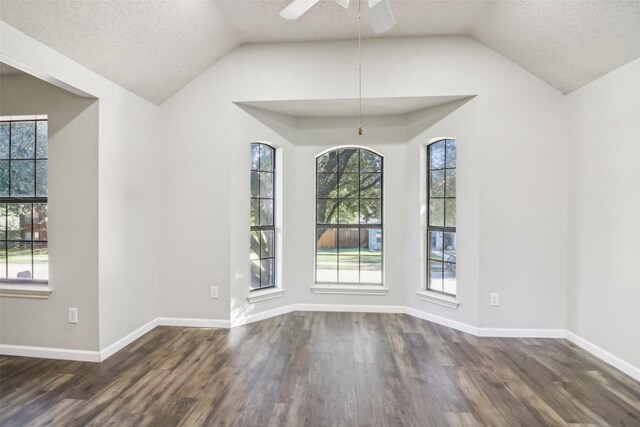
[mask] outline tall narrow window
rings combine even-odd
[[[373,152],[365,149],[348,147],[333,150],[318,156],[316,160],[316,283],[382,284],[383,230],[383,157]]]
[[[432,143],[427,148],[428,211],[427,216],[427,285],[428,290],[456,296],[456,140],[447,139]]]
[[[252,143],[251,148],[251,211],[250,262],[251,274],[250,289],[254,290],[275,287],[275,212],[275,149],[267,144],[259,143]]]
[[[48,259],[48,123],[46,119],[2,120],[0,117],[0,281],[7,282],[43,283],[48,281],[49,276]]]

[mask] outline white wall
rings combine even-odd
[[[637,266],[640,252],[640,169],[637,164],[640,157],[640,60],[636,60],[567,95],[567,125],[569,152],[568,169],[569,194],[568,215],[570,220],[568,231],[568,330],[636,366],[640,366],[640,270]]]
[[[563,95],[492,50],[468,38],[442,37],[366,41],[363,45],[363,89],[365,97],[478,95],[432,128],[406,128],[404,138],[371,141],[371,145],[385,155],[386,280],[392,289],[386,297],[329,296],[312,294],[309,288],[313,277],[313,156],[332,146],[362,141],[322,122],[313,124],[274,116],[258,119],[232,103],[236,101],[355,98],[357,94],[357,45],[352,42],[247,45],[237,49],[161,105],[160,188],[171,195],[172,205],[183,209],[161,209],[160,316],[229,319],[229,297],[238,311],[256,313],[292,302],[392,305],[401,304],[484,327],[563,328],[565,323],[566,157]],[[421,251],[420,164],[421,143],[442,135],[461,138],[460,204],[468,214],[460,218],[461,237],[460,294],[463,303],[457,311],[449,310],[417,300],[422,264],[416,255]],[[285,189],[286,246],[284,260],[286,297],[249,307],[242,300],[248,293],[248,144],[255,140],[267,140],[283,147],[289,190]],[[502,304],[497,308],[488,308],[488,292],[501,292]],[[208,299],[208,287],[220,285],[220,300]],[[394,130],[379,130],[393,136]],[[183,222],[189,231],[180,231]]]
[[[98,185],[98,102],[94,99],[82,98],[29,75],[18,74],[0,76],[0,115],[49,115],[49,231],[50,275],[49,284],[53,291],[49,299],[0,298],[0,334],[2,344],[92,350],[98,349],[98,195],[96,190]],[[66,315],[68,306],[78,308],[81,318],[77,325],[68,324]]]
[[[93,192],[98,194],[98,217],[93,225],[98,231],[98,264],[91,267],[93,274],[98,276],[98,298],[96,302],[99,322],[99,337],[91,344],[92,350],[102,349],[157,317],[158,307],[158,261],[160,250],[158,235],[159,188],[158,183],[158,107],[142,99],[25,35],[0,20],[0,59],[43,79],[76,92],[89,94],[99,100],[98,149],[98,184],[92,183]],[[3,317],[3,327],[13,328],[31,337],[33,324],[25,325]],[[51,314],[51,322],[57,315],[66,320],[66,309],[60,308]],[[97,314],[79,310],[80,322]],[[56,268],[53,264],[55,254],[52,253],[52,274]],[[46,345],[29,339],[35,345]]]

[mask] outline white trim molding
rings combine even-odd
[[[40,358],[77,361],[90,362],[100,362],[100,352],[96,351],[72,349],[54,348],[16,345],[0,344],[0,354],[10,356],[14,356]]]
[[[388,291],[387,287],[380,285],[352,285],[330,284],[315,284],[310,288],[314,294],[319,294],[364,295],[385,296]]]
[[[271,289],[258,290],[250,292],[247,298],[250,304],[252,304],[281,297],[284,295],[285,289],[279,288],[269,288]]]
[[[100,351],[100,361],[103,361],[152,330],[158,326],[158,318],[156,318],[151,321],[137,329],[127,335],[101,350]]]
[[[24,284],[0,284],[0,297],[28,298],[39,299],[48,299],[53,290],[48,285]]]
[[[495,337],[528,338],[565,338],[566,331],[562,329],[531,329],[509,328],[478,328],[478,337]]]
[[[638,381],[640,381],[640,367],[637,367],[628,362],[585,339],[572,332],[567,330],[566,333],[566,339],[584,350],[633,378]]]
[[[460,304],[460,302],[453,296],[446,295],[439,293],[426,290],[421,290],[416,292],[420,300],[447,307],[453,309],[457,309]]]
[[[187,327],[210,328],[223,328],[228,329],[230,326],[230,320],[214,319],[208,319],[186,318],[178,318],[158,317],[158,326],[174,326]]]
[[[422,311],[414,308],[409,307],[405,307],[405,313],[412,316],[448,327],[467,333],[478,336],[479,332],[479,328],[468,324],[433,314]]]

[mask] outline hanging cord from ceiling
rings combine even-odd
[[[358,135],[361,136],[363,135],[362,122],[362,63],[361,40],[361,0],[358,0],[358,58],[359,62],[358,67],[359,89],[358,102],[359,100],[359,122]]]

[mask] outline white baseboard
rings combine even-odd
[[[175,326],[188,327],[211,328],[230,328],[230,320],[214,319],[208,319],[186,318],[180,318],[158,317],[158,325],[163,326]]]
[[[66,360],[90,362],[100,362],[100,352],[96,351],[69,349],[28,346],[0,344],[0,355],[16,356],[40,358]]]
[[[635,366],[628,362],[592,343],[570,331],[566,330],[566,339],[570,341],[579,347],[630,376],[640,382],[640,368]]]
[[[156,318],[113,343],[100,351],[100,362],[105,360],[120,350],[158,326],[158,319]]]
[[[231,321],[231,327],[235,327],[247,324],[277,316],[295,311],[296,304],[293,304],[284,306],[251,314],[246,314],[244,313],[237,316]]]
[[[408,307],[404,307],[405,313],[412,316],[448,327],[477,336],[478,335],[478,328],[474,326],[430,313],[424,312],[420,310],[414,308]]]
[[[401,306],[324,304],[292,304],[286,306],[238,317],[233,321],[216,319],[176,318],[158,317],[100,351],[93,351],[0,344],[0,354],[4,355],[95,362],[103,361],[157,326],[172,326],[210,328],[226,328],[239,326],[296,311],[388,313],[403,313],[480,337],[550,338],[565,338],[589,353],[618,369],[636,380],[640,381],[640,368],[633,365],[570,331],[558,329],[485,328],[481,328],[409,307]]]
[[[502,337],[525,338],[565,338],[566,331],[562,329],[531,329],[509,328],[479,328],[477,335],[481,337]]]
[[[371,305],[357,305],[335,304],[294,304],[295,310],[292,311],[302,311],[311,312],[315,311],[324,312],[347,312],[370,313],[405,313],[405,307],[401,306]]]

